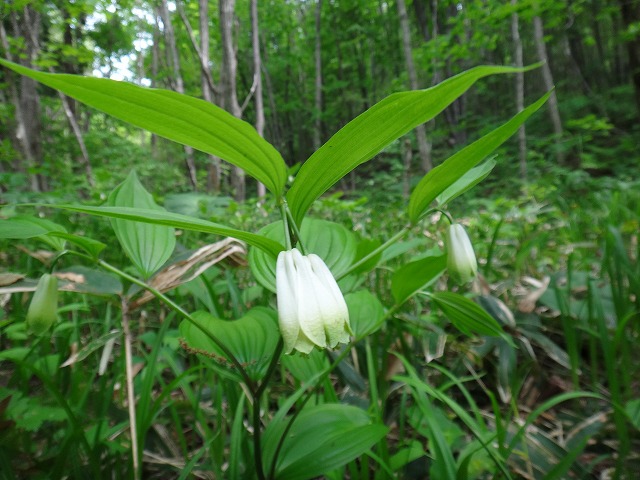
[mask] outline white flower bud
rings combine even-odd
[[[469,238],[463,226],[459,224],[451,224],[446,234],[447,256],[447,266],[449,274],[454,281],[459,284],[463,284],[472,280],[477,275],[477,262],[473,248]]]
[[[280,330],[283,337],[285,354],[295,349],[308,355],[315,346],[322,348],[333,348],[339,343],[348,343],[351,332],[347,305],[334,277],[321,258],[313,254],[303,256],[296,248],[280,253],[277,260],[276,275],[277,298]]]

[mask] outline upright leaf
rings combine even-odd
[[[427,209],[432,201],[462,177],[471,169],[484,159],[516,132],[520,125],[543,105],[551,93],[547,93],[537,101],[515,116],[509,121],[458,152],[425,175],[411,194],[408,209],[410,220],[415,223]]]
[[[260,136],[252,126],[209,102],[166,90],[145,88],[124,82],[65,74],[53,74],[36,71],[8,61],[0,59],[0,64],[16,72],[59,90],[70,97],[115,117],[168,139],[217,156],[241,168],[262,183],[277,196],[282,195],[286,179],[286,165],[277,150]]]
[[[469,70],[451,78],[429,89],[395,93],[384,99],[354,119],[336,133],[303,164],[287,196],[294,217],[299,224],[313,202],[339,180],[359,165],[371,159],[389,144],[419,125],[433,118],[460,96],[480,78],[494,74],[519,72],[524,70],[510,67],[492,66],[481,66]]]
[[[171,255],[175,247],[175,233],[173,228],[113,218],[112,226],[123,249],[144,278],[148,278],[161,267]],[[109,204],[118,207],[126,207],[143,208],[153,210],[164,211],[164,209],[156,204],[151,195],[147,192],[139,181],[133,170],[124,182],[115,188],[109,198]]]

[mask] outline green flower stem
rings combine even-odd
[[[374,250],[358,261],[350,266],[348,270],[336,277],[336,281],[338,281],[351,273],[371,259],[399,240],[410,231],[410,227],[404,227],[400,231]]]
[[[221,350],[231,361],[234,366],[239,372],[248,388],[253,395],[256,390],[255,382],[249,377],[245,369],[223,342],[222,342],[202,324],[177,304],[161,292],[142,281],[124,272],[102,260],[97,260],[97,264],[103,268],[147,290],[182,316],[196,327],[218,346]]]
[[[259,480],[265,480],[264,468],[262,460],[261,439],[261,432],[260,409],[261,397],[268,385],[270,378],[275,370],[283,350],[284,345],[281,337],[278,341],[276,348],[272,357],[266,373],[261,383],[252,395],[253,407],[253,425],[254,433],[253,437],[254,449],[254,460]]]
[[[288,204],[284,203],[284,208],[289,221],[289,226],[293,231],[297,240],[297,246],[302,254],[303,255],[307,255],[307,253],[302,242],[301,235],[297,224],[291,213],[290,208],[289,210]]]
[[[288,208],[285,200],[280,205],[280,211],[283,223],[284,231],[285,245],[287,250],[292,250],[292,244],[289,231],[288,220],[287,212]]]

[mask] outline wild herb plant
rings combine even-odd
[[[52,275],[59,275],[61,287],[92,293],[62,273],[62,266],[82,260],[87,276],[114,283],[106,308],[108,328],[91,328],[94,337],[82,350],[83,358],[98,350],[109,352],[121,334],[125,355],[115,363],[126,371],[125,387],[112,392],[129,408],[127,418],[110,419],[108,401],[92,407],[101,421],[88,430],[83,424],[83,410],[91,406],[91,384],[106,382],[91,375],[71,382],[75,393],[68,399],[47,376],[60,363],[53,357],[50,365],[31,363],[32,350],[10,357],[26,376],[35,374],[58,403],[57,415],[70,423],[51,471],[103,478],[122,471],[105,451],[119,433],[128,428],[132,477],[141,479],[152,438],[163,437],[157,421],[162,412],[174,420],[173,425],[193,424],[188,434],[180,428],[168,433],[184,457],[178,478],[205,470],[224,478],[292,479],[327,478],[414,478],[409,470],[418,466],[435,478],[479,478],[486,475],[513,479],[514,467],[535,474],[544,454],[531,442],[528,427],[549,408],[572,398],[603,398],[600,394],[576,391],[550,398],[524,419],[515,402],[506,414],[493,392],[486,390],[494,418],[486,419],[466,383],[481,380],[470,367],[469,376],[429,363],[415,362],[418,336],[426,358],[439,348],[445,329],[435,318],[438,311],[465,336],[484,338],[485,356],[496,352],[502,401],[508,403],[522,386],[517,381],[516,349],[537,339],[535,328],[515,325],[489,299],[481,306],[462,293],[477,271],[475,255],[465,229],[445,212],[448,203],[475,186],[491,173],[495,160],[480,163],[515,132],[545,102],[547,95],[427,173],[416,186],[403,213],[404,227],[388,236],[362,240],[343,225],[308,215],[313,203],[357,166],[372,159],[389,144],[418,125],[433,118],[484,76],[519,71],[508,67],[476,67],[429,89],[392,94],[347,124],[305,162],[289,186],[286,164],[278,152],[249,125],[210,103],[169,91],[148,89],[108,80],[37,72],[0,59],[1,64],[95,108],[161,136],[218,156],[265,184],[279,219],[252,232],[164,210],[144,189],[134,172],[110,194],[106,206],[54,205],[58,210],[106,217],[131,265],[118,266],[104,259],[105,249],[117,248],[35,216],[17,216],[1,222],[0,239],[41,239],[57,252],[38,287],[27,316],[41,346],[48,344],[54,299],[50,288]],[[207,264],[206,256],[175,259],[177,230],[234,238],[251,246],[248,257],[251,274],[262,290],[254,295],[242,287],[253,284],[224,275],[225,304],[212,274],[197,268]],[[134,351],[133,315],[147,292],[169,308],[156,333],[144,332],[139,351]],[[448,224],[444,251],[437,241],[418,256],[404,261],[404,237],[419,228],[436,231],[435,219]],[[563,478],[589,437],[582,436],[573,447],[550,445],[555,462],[545,466],[545,478]],[[629,268],[620,261],[613,231],[609,261],[613,276],[634,285]],[[186,273],[168,282],[168,273],[186,263],[198,272],[197,283],[185,283]],[[395,261],[393,271],[372,284],[371,271]],[[174,353],[180,343],[194,363],[181,364]],[[168,399],[177,391],[190,407],[185,421],[180,403]],[[448,380],[437,388],[428,380],[434,373]],[[185,295],[195,297],[202,308],[193,312]],[[133,372],[141,357],[145,366],[140,377]],[[173,373],[173,378],[164,378],[165,368]],[[601,308],[594,299],[590,312]],[[463,365],[468,352],[460,352]],[[105,360],[97,373],[107,369]]]

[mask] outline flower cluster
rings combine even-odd
[[[343,296],[332,274],[321,258],[313,254],[304,256],[296,248],[280,253],[277,260],[276,273],[277,300],[280,331],[283,337],[285,353],[291,353],[294,349],[306,354],[310,353],[315,346],[322,348],[333,348],[339,343],[348,343],[352,332],[350,327],[348,309]]]

